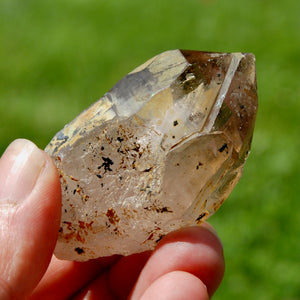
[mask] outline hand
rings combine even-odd
[[[224,269],[224,265],[222,245],[210,225],[204,224],[199,227],[185,228],[169,234],[161,241],[155,251],[136,254],[126,257],[118,256],[106,257],[81,263],[77,262],[59,260],[52,256],[56,241],[60,222],[61,196],[59,177],[55,166],[49,156],[30,142],[25,140],[16,140],[7,149],[0,160],[0,300],[13,299],[103,299],[107,300],[116,299],[192,299],[209,299],[222,280]]]

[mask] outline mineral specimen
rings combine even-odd
[[[61,226],[55,253],[58,258],[81,261],[114,254],[126,255],[147,250],[153,249],[166,233],[184,226],[200,223],[217,210],[232,190],[240,178],[244,163],[249,153],[257,108],[257,100],[255,66],[255,59],[252,54],[240,53],[214,53],[194,51],[173,50],[165,52],[151,59],[124,77],[105,95],[62,129],[45,149],[53,158],[61,175],[62,194],[63,198]]]

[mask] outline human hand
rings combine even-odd
[[[60,183],[56,168],[49,156],[30,142],[25,140],[16,140],[7,149],[0,160],[0,300],[15,299],[103,299],[107,300],[116,299],[173,299],[209,299],[222,280],[224,269],[223,251],[221,243],[211,227],[207,224],[197,227],[185,228],[169,234],[162,239],[155,251],[136,254],[126,257],[118,256],[106,257],[81,263],[77,262],[59,260],[52,256],[56,241],[60,223],[61,199]]]

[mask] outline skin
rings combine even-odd
[[[195,299],[202,300],[210,298],[221,282],[224,272],[224,262],[222,244],[211,226],[205,223],[200,226],[185,228],[171,233],[162,239],[155,250],[125,257],[117,256],[105,257],[81,263],[77,262],[58,260],[53,255],[60,223],[61,196],[59,177],[55,166],[49,156],[28,140],[16,140],[7,149],[0,160],[0,300],[15,299],[115,299],[165,299]]]

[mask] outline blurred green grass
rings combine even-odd
[[[227,267],[224,281],[213,299],[282,299],[291,300],[300,298],[299,248],[300,242],[299,183],[299,124],[299,57],[298,14],[299,8],[293,0],[280,1],[260,0],[245,1],[189,0],[142,1],[134,0],[105,1],[101,0],[54,0],[34,1],[0,0],[0,155],[12,140],[21,137],[33,140],[39,147],[44,148],[54,134],[86,107],[99,98],[112,87],[114,83],[134,68],[158,53],[174,48],[228,52],[242,51],[255,53],[257,61],[257,77],[259,97],[259,110],[251,154],[240,182],[218,213],[210,219],[218,231],[223,242]]]

